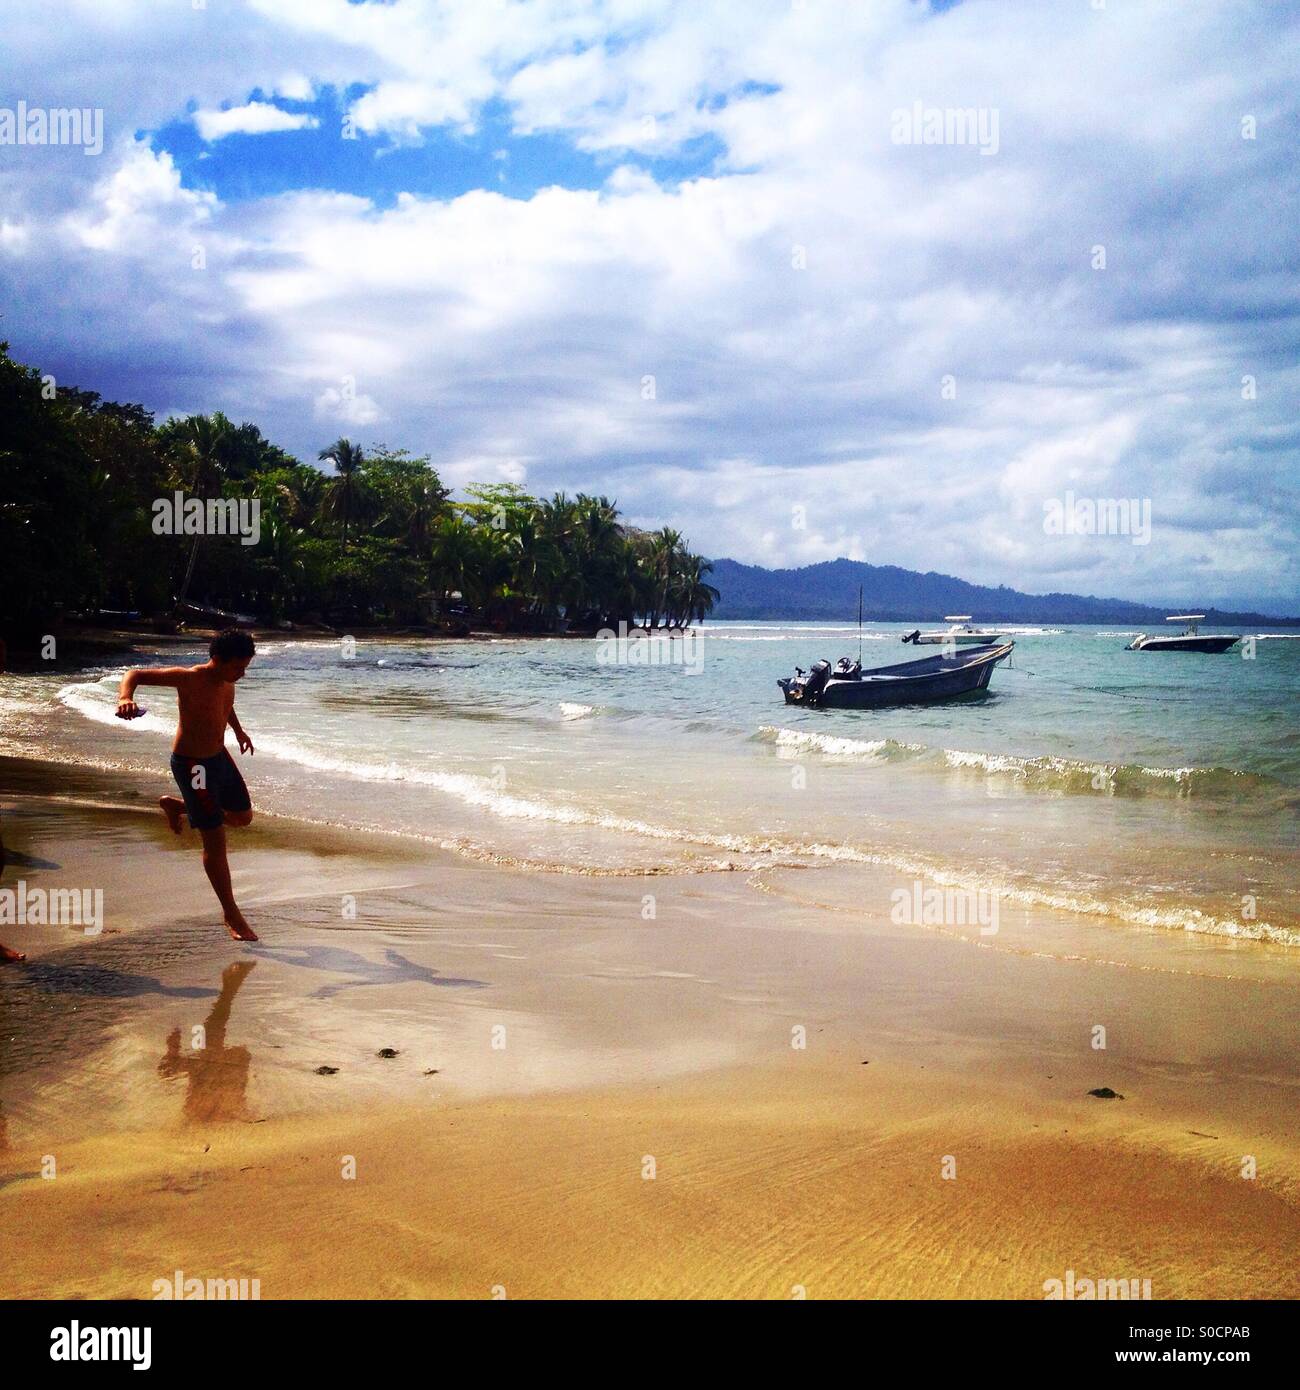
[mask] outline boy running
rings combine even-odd
[[[183,811],[203,839],[203,866],[222,907],[225,924],[234,940],[253,941],[259,940],[233,900],[224,827],[246,827],[252,820],[251,802],[243,779],[225,746],[226,725],[234,731],[241,752],[254,753],[253,744],[234,712],[234,684],[242,678],[256,650],[252,637],[232,628],[211,639],[208,662],[198,666],[129,670],[122,680],[116,714],[123,719],[134,719],[144,713],[133,699],[137,686],[171,686],[177,690],[179,719],[170,765],[182,797],[162,796],[159,803],[173,833],[181,834]]]

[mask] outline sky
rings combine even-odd
[[[6,0],[0,26],[0,339],[57,380],[168,414],[223,410],[308,461],[338,436],[428,454],[448,485],[511,480],[536,493],[607,494],[636,525],[677,527],[695,551],[780,568],[844,556],[1021,588],[1299,613],[1300,6],[1233,0],[411,0]],[[5,143],[5,116],[21,104],[102,112],[102,147]],[[1100,501],[1105,533],[1090,533],[1089,505]]]

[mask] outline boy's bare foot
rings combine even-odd
[[[259,940],[257,935],[241,914],[237,913],[232,917],[226,917],[226,925],[233,939],[246,942],[255,942]]]
[[[0,945],[0,963],[17,963],[26,960],[26,954],[2,945]]]
[[[167,820],[169,827],[174,834],[180,835],[182,831],[182,817],[184,810],[184,804],[178,797],[164,796],[159,799],[159,804]]]

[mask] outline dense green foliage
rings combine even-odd
[[[333,474],[289,456],[251,424],[236,425],[221,413],[156,423],[144,407],[105,402],[95,393],[58,386],[11,359],[0,343],[0,629],[19,639],[48,630],[60,615],[108,609],[169,616],[185,603],[253,615],[264,621],[311,620],[410,625],[453,613],[504,630],[539,631],[635,624],[677,626],[707,615],[718,595],[706,581],[709,563],[690,553],[676,531],[642,532],[621,523],[614,503],[603,497],[557,495],[540,501],[511,484],[470,488],[467,500],[453,500],[428,459],[340,439],[319,452]],[[188,497],[259,500],[260,541],[244,546],[236,536],[155,534],[155,502],[181,491]]]

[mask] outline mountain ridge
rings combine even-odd
[[[1045,623],[1160,622],[1181,606],[1158,606],[1126,600],[1057,592],[1036,596],[1004,586],[977,585],[953,576],[840,558],[791,569],[767,569],[726,558],[714,560],[709,582],[722,594],[711,615],[715,619],[770,619],[805,621],[824,618],[845,619],[856,617],[859,584],[863,590],[863,617],[874,621],[937,622],[950,613],[971,613],[976,621]],[[1205,607],[1206,624],[1266,624],[1300,626],[1300,617],[1282,617],[1250,611],[1228,611]]]

